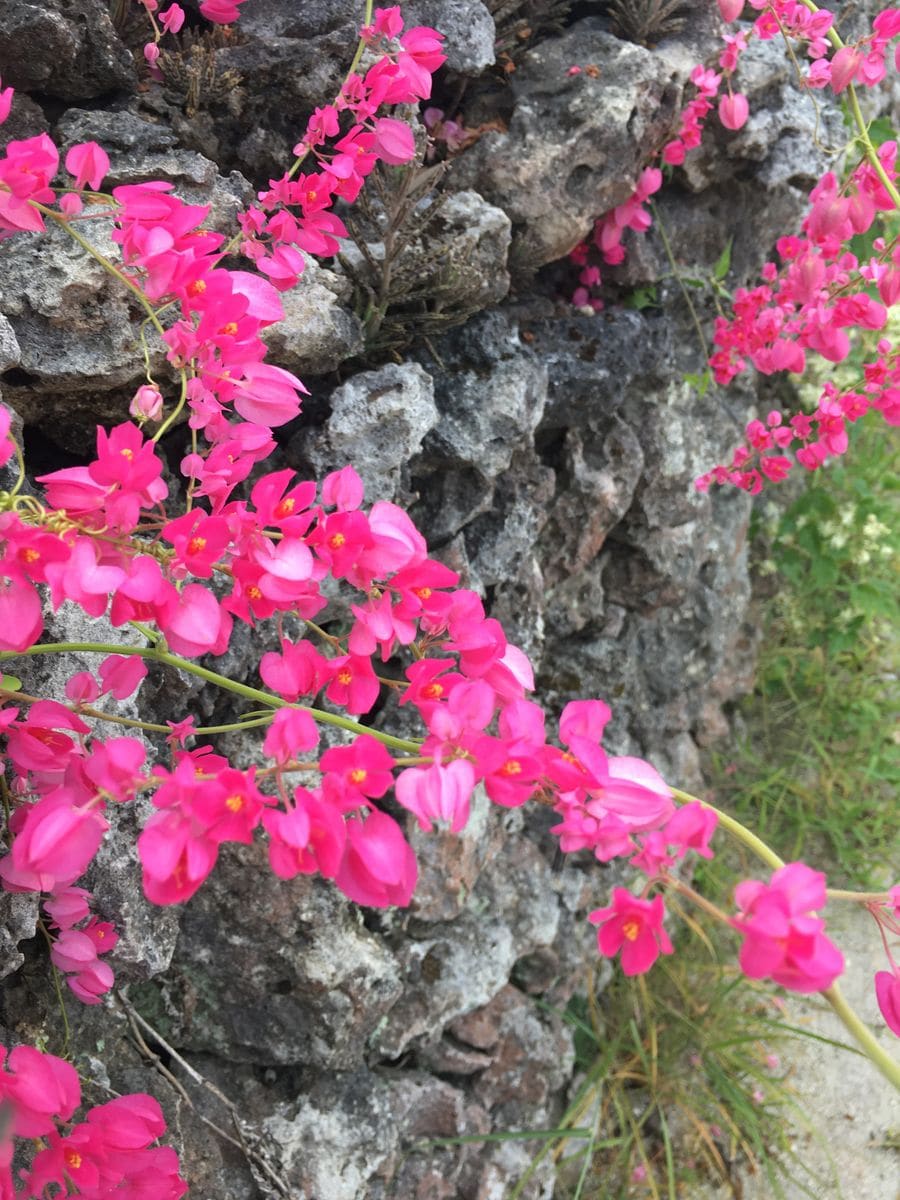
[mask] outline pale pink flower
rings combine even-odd
[[[733,131],[739,130],[746,123],[749,113],[749,106],[746,96],[740,93],[725,94],[719,99],[719,119],[724,127]]]
[[[452,833],[459,833],[468,822],[471,796],[475,785],[475,772],[470,762],[458,759],[446,765],[435,764],[427,768],[409,768],[398,776],[395,787],[396,798],[404,807],[415,814],[422,829],[430,832],[435,821],[448,824]]]

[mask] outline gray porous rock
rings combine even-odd
[[[0,373],[4,372],[10,368],[16,366],[21,360],[21,351],[18,344],[13,327],[5,316],[0,315]]]
[[[20,948],[20,944],[37,936],[37,922],[40,916],[39,897],[31,893],[16,894],[3,891],[0,895],[0,979],[4,979],[22,966],[25,960],[24,954]]]
[[[285,3],[281,0],[258,0],[241,12],[237,38],[215,51],[216,70],[234,72],[242,81],[242,93],[237,106],[237,119],[232,113],[217,122],[222,156],[261,184],[281,174],[291,159],[293,146],[301,139],[308,115],[315,107],[333,102],[343,80],[356,44],[361,12],[342,0],[306,0],[301,4]]]
[[[365,928],[358,910],[329,884],[303,877],[286,884],[266,869],[264,855],[258,847],[225,853],[216,871],[184,914],[179,942],[167,984],[172,1032],[181,1046],[241,1063],[274,1066],[304,1063],[321,1070],[357,1068],[364,1060],[366,1043],[402,992],[397,960],[387,945]]]
[[[405,465],[419,449],[425,436],[435,425],[437,418],[431,377],[415,362],[399,365],[389,364],[376,370],[356,374],[333,393],[330,400],[331,414],[320,434],[305,428],[297,434],[289,446],[289,458],[293,465],[308,465],[316,478],[352,463],[362,476],[368,500],[391,497],[405,482]]]
[[[58,443],[70,450],[83,451],[93,445],[96,422],[118,423],[127,413],[129,386],[139,380],[143,369],[139,358],[138,327],[143,310],[133,307],[125,290],[117,287],[103,268],[63,231],[54,227],[41,234],[27,234],[0,242],[0,309],[11,324],[20,349],[19,362],[4,378],[4,392],[27,422],[52,431]],[[105,254],[116,254],[108,225],[99,223],[91,229],[92,240]],[[154,370],[164,365],[160,351],[150,353]]]
[[[302,377],[324,375],[338,367],[342,362],[359,354],[364,347],[361,320],[347,307],[349,290],[345,279],[322,267],[313,258],[307,258],[301,285],[280,295],[286,317],[262,333],[272,361]]]
[[[507,132],[488,132],[459,163],[456,180],[477,190],[508,213],[516,230],[511,261],[517,271],[527,273],[562,257],[587,235],[596,217],[627,199],[646,161],[648,146],[661,145],[675,120],[683,86],[692,62],[683,49],[656,53],[612,36],[602,18],[588,17],[557,38],[546,40],[527,53],[509,81],[514,107]],[[567,73],[572,65],[588,65],[592,69],[573,76]]]
[[[118,91],[135,89],[136,73],[133,58],[117,35],[106,0],[41,0],[40,4],[25,0],[6,0],[0,9],[0,71],[4,84],[69,103],[97,98]]]
[[[479,0],[407,0],[402,9],[406,28],[422,25],[437,29],[445,36],[444,48],[447,58],[446,68],[464,75],[477,75],[495,62],[495,47],[496,31],[493,18],[488,7]]]

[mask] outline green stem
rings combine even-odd
[[[845,1027],[878,1069],[900,1091],[900,1065],[880,1045],[870,1030],[846,1001],[837,984],[821,992]],[[720,824],[730,833],[770,866],[777,870],[785,865],[783,860],[764,842],[740,823],[714,806],[678,789],[671,789],[673,796],[682,803],[698,802],[717,814]],[[837,892],[838,897],[860,900],[867,894]],[[881,894],[872,894],[872,898],[881,899]],[[679,883],[678,890],[684,892],[684,885]],[[829,896],[834,897],[833,891]]]
[[[414,754],[419,752],[422,743],[397,737],[371,728],[351,719],[306,705],[292,704],[267,692],[233,680],[172,653],[158,648],[88,642],[61,642],[36,645],[21,652],[11,651],[0,651],[0,661],[49,653],[93,653],[130,655],[169,665],[273,710],[290,707],[306,711],[319,723],[329,724],[355,734],[372,736],[388,747]]]
[[[897,210],[900,211],[900,193],[888,176],[869,134],[868,127],[861,110],[855,86],[851,83],[848,88],[849,106],[863,146],[866,159],[875,171]],[[830,28],[827,35],[835,51],[844,48],[844,42],[835,30]],[[800,0],[813,15],[820,11],[819,7],[811,0]]]
[[[50,964],[51,973],[62,1019],[64,1031],[64,1039],[60,1057],[68,1058],[71,1035],[71,1031],[61,985],[59,972],[51,957]],[[47,942],[48,950],[52,950],[54,942],[43,920],[38,919],[37,925]]]
[[[154,443],[158,442],[166,431],[171,427],[183,410],[187,399],[187,374],[183,369],[181,372],[181,380],[182,384],[180,397],[176,406],[170,415],[165,419],[151,439]]]
[[[145,624],[141,622],[132,620],[128,624],[137,631],[150,642],[154,644],[160,641],[161,635],[159,632],[155,631]]]
[[[837,984],[821,993],[848,1031],[883,1075],[900,1092],[900,1064],[887,1053],[874,1036],[868,1026],[860,1019],[844,997]]]
[[[18,472],[16,481],[9,495],[11,499],[15,497],[21,489],[24,484],[26,476],[26,469],[22,450],[18,443],[14,438],[10,437],[9,440],[13,446],[17,464]]]
[[[671,792],[675,799],[684,804],[691,803],[698,803],[717,814],[720,825],[774,870],[784,867],[785,863],[769,846],[737,820],[713,805],[688,793],[672,788]]]
[[[165,332],[152,307],[140,287],[121,271],[95,246],[77,230],[65,216],[35,201],[29,201],[29,203],[43,215],[49,218],[62,228],[91,255],[100,266],[129,290],[136,297],[160,335]]]
[[[828,900],[844,900],[861,904],[878,903],[887,903],[889,897],[886,892],[861,892],[839,889],[827,889]]]
[[[710,356],[702,325],[689,293],[682,279],[663,223],[658,208],[655,204],[651,204],[650,208],[663,245],[666,256],[690,313],[702,350],[705,360],[708,361]]]

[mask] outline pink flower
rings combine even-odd
[[[91,743],[91,751],[85,762],[84,769],[85,776],[98,788],[120,803],[133,799],[139,784],[144,782],[140,772],[146,757],[146,750],[139,740],[128,737],[120,737],[101,742],[95,739]]]
[[[68,887],[58,891],[43,902],[43,907],[57,928],[61,930],[69,929],[89,916],[89,908],[88,904],[91,894],[87,889],[76,887]]]
[[[143,867],[143,885],[146,896],[153,903],[161,905],[179,903],[189,899],[203,883],[215,864],[218,853],[218,844],[200,831],[193,828],[192,823],[175,810],[166,810],[158,813],[150,820],[138,839],[138,850]]]
[[[811,913],[826,903],[825,876],[801,863],[792,863],[774,872],[770,886],[755,880],[744,881],[735,889],[735,897],[740,913],[732,925],[745,936],[740,953],[740,967],[749,978],[758,979],[769,977],[777,984],[803,994],[827,989],[844,970],[844,961],[841,952],[824,934],[824,922]]]
[[[40,598],[32,585],[20,575],[13,576],[7,566],[4,570],[6,578],[0,581],[0,650],[20,652],[37,642],[43,630],[43,618]]]
[[[721,123],[727,129],[735,131],[743,127],[749,116],[749,106],[746,96],[740,93],[725,94],[720,98],[718,111]]]
[[[109,991],[115,981],[112,969],[105,963],[99,961],[97,947],[93,939],[84,932],[70,929],[61,933],[51,948],[51,959],[58,969],[67,974],[67,984],[77,997],[85,1004],[96,1004],[100,1002],[102,995]]]
[[[222,653],[226,647],[231,626],[231,617],[221,607],[213,594],[200,584],[187,584],[179,595],[177,609],[168,617],[163,630],[171,650],[185,657],[194,657],[208,653]]]
[[[380,686],[369,658],[355,655],[347,655],[328,660],[328,668],[333,674],[325,693],[328,699],[334,703],[343,707],[352,715],[360,715],[366,713],[373,707],[380,691]]]
[[[719,10],[723,20],[729,23],[735,21],[741,14],[745,4],[745,0],[717,0]]]
[[[148,673],[146,663],[138,655],[130,656],[112,654],[101,662],[98,671],[102,684],[101,693],[111,693],[116,700],[123,700],[131,696]]]
[[[362,735],[349,745],[334,747],[326,751],[320,761],[321,770],[332,777],[336,797],[340,796],[345,810],[357,807],[368,798],[379,798],[385,795],[393,782],[393,759],[385,746],[371,735]]]
[[[710,859],[714,856],[709,847],[709,842],[718,824],[718,816],[714,811],[698,802],[678,808],[662,830],[666,844],[676,847],[679,857],[684,855],[688,849],[693,849],[699,856]]]
[[[282,653],[269,652],[263,655],[260,661],[260,676],[267,686],[287,700],[295,703],[301,695],[312,696],[319,690],[327,677],[328,661],[307,639],[295,644],[284,638],[282,642]]]
[[[839,93],[852,83],[863,57],[855,47],[849,46],[843,46],[835,54],[830,63],[831,71],[831,82],[835,93]]]
[[[588,738],[600,742],[605,728],[612,715],[609,706],[602,701],[596,700],[572,701],[566,704],[561,715],[559,724],[560,738],[567,745],[571,738],[577,736]]]
[[[14,89],[10,86],[0,91],[0,124],[4,123],[7,119],[10,111],[14,93]]]
[[[397,779],[395,791],[398,802],[415,814],[422,829],[431,832],[434,820],[449,824],[452,833],[458,833],[468,822],[471,795],[475,784],[475,772],[470,762],[458,759],[446,765],[435,764],[427,768],[413,768],[403,771]]]
[[[136,392],[129,406],[129,414],[140,422],[148,420],[156,422],[162,418],[164,403],[162,395],[157,388],[149,385],[142,385]]]
[[[261,362],[245,364],[242,380],[235,382],[234,408],[245,420],[271,428],[285,424],[300,413],[301,402],[298,393],[307,394],[307,390],[299,379],[284,369]]]
[[[290,879],[299,873],[311,874],[317,871],[327,878],[334,878],[342,862],[346,836],[344,821],[339,811],[320,795],[299,787],[294,794],[294,805],[283,812],[266,812],[263,816],[263,824],[269,835],[269,857],[272,870],[279,878]]]
[[[89,183],[92,190],[97,192],[110,167],[110,160],[105,151],[96,142],[88,142],[72,146],[65,157],[66,170],[75,177],[75,188],[80,191]]]
[[[238,5],[244,2],[244,0],[203,0],[200,6],[201,14],[213,23],[230,24],[239,18],[239,12]]]
[[[392,818],[379,811],[373,811],[363,820],[352,816],[346,823],[347,838],[343,860],[335,880],[336,884],[349,898],[362,905],[373,907],[404,906],[408,904],[414,890],[417,877],[416,859],[400,828]]]
[[[390,165],[403,165],[415,156],[415,142],[411,128],[405,123],[394,118],[379,118],[374,122],[376,137],[375,146],[381,159]]]
[[[672,944],[663,926],[665,909],[662,897],[658,895],[651,901],[639,899],[623,888],[614,888],[611,907],[596,910],[589,914],[589,920],[598,927],[598,946],[600,953],[607,957],[612,957],[621,950],[621,964],[624,975],[644,974],[653,964],[661,953],[668,954],[673,952]]]
[[[298,753],[312,749],[318,744],[319,738],[318,727],[309,713],[297,708],[287,707],[276,712],[265,738],[263,748],[265,754],[282,764],[296,757]]]
[[[7,1063],[9,1070],[0,1072],[0,1096],[11,1101],[13,1131],[18,1137],[42,1137],[55,1130],[54,1118],[67,1121],[80,1103],[81,1095],[77,1072],[69,1063],[50,1054],[45,1054],[29,1046],[18,1046],[13,1049],[7,1059],[5,1047],[0,1047],[0,1064]]]
[[[27,809],[25,819],[14,840],[11,851],[0,863],[0,876],[8,891],[54,891],[71,883],[83,873],[96,852],[108,827],[108,823],[97,808],[76,807],[73,803],[73,793],[61,786]]]
[[[874,978],[877,1002],[881,1013],[887,1025],[896,1036],[900,1037],[900,975],[895,971],[884,971],[877,972]]]
[[[160,23],[169,33],[174,34],[178,33],[184,24],[185,19],[185,15],[184,11],[179,4],[173,2],[167,10],[161,13],[159,17]]]

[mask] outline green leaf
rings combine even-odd
[[[625,301],[625,307],[631,309],[639,311],[653,307],[658,307],[657,288],[651,284],[650,286],[636,288],[628,297]]]
[[[683,378],[684,382],[696,388],[698,393],[698,398],[703,398],[706,394],[712,381],[711,373],[708,369],[700,374],[686,373]]]
[[[811,578],[818,587],[829,588],[838,582],[839,572],[836,562],[831,558],[816,556],[811,563]]]
[[[733,238],[729,238],[728,242],[715,264],[713,270],[713,278],[720,282],[724,280],[730,271]]]
[[[18,691],[22,689],[23,685],[21,680],[14,676],[3,674],[0,677],[0,688],[7,691]]]

